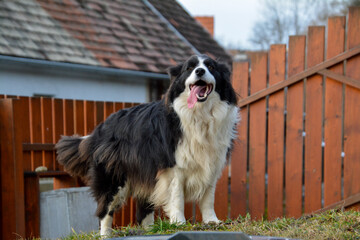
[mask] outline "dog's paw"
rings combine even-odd
[[[181,225],[186,223],[186,220],[184,216],[182,215],[176,215],[171,217],[170,218],[170,223],[173,224]]]
[[[112,232],[113,232],[112,228],[101,228],[100,233],[101,239],[107,238],[107,237],[111,236]]]
[[[208,218],[203,220],[203,221],[205,224],[214,225],[220,224],[222,222],[215,216]]]

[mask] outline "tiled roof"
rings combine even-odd
[[[231,63],[231,58],[225,51],[211,36],[208,31],[201,27],[199,23],[192,17],[174,0],[149,0],[150,3],[174,26],[198,51],[202,53],[218,59],[225,62]]]
[[[0,5],[0,54],[14,56],[54,61],[76,63],[141,71],[163,73],[167,67],[184,60],[190,55],[194,53],[190,45],[175,33],[166,22],[147,6],[146,1],[137,0],[27,0],[1,0]],[[207,53],[204,49],[208,48],[212,56],[223,58],[217,48],[217,43],[211,39],[201,48],[188,39],[201,53]],[[181,9],[180,14],[187,13],[174,1],[165,0],[163,5],[170,4]],[[186,38],[193,37],[182,32],[183,27],[175,26]],[[155,0],[156,8],[162,5]],[[197,30],[202,29],[200,25],[196,25]],[[193,36],[198,36],[194,32]]]

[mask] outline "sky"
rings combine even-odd
[[[176,0],[193,16],[214,16],[214,31],[215,39],[222,45],[226,47],[230,46],[243,49],[252,49],[254,48],[248,40],[251,36],[252,28],[255,22],[259,17],[261,0]]]

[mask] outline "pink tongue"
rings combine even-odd
[[[193,108],[198,99],[197,98],[196,94],[200,94],[198,93],[205,87],[203,86],[196,86],[196,85],[191,88],[190,94],[187,100],[188,106],[189,109]]]

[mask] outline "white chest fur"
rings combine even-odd
[[[195,108],[189,109],[186,102],[187,94],[183,93],[174,101],[174,108],[178,115],[181,121],[181,125],[183,132],[183,136],[179,144],[175,153],[177,164],[174,170],[182,172],[180,174],[183,178],[185,199],[190,200],[198,200],[204,193],[206,188],[215,183],[220,176],[226,160],[226,154],[231,144],[231,140],[235,138],[236,134],[235,124],[238,122],[238,110],[236,106],[230,105],[220,99],[219,95],[214,91],[205,103],[196,103]]]
[[[209,189],[214,189],[218,178],[219,178],[226,161],[226,155],[232,139],[236,138],[236,132],[235,125],[239,119],[238,114],[238,108],[220,100],[219,95],[214,91],[203,104],[199,102],[190,110],[187,105],[187,98],[188,94],[183,93],[174,101],[173,106],[180,119],[183,135],[175,151],[176,164],[174,167],[159,172],[157,178],[157,182],[150,199],[155,206],[163,206],[163,208],[173,222],[180,221],[185,221],[183,214],[183,201],[198,201],[208,194],[207,199],[211,199],[203,205],[205,209],[212,209],[209,214],[202,215],[208,221],[217,220],[212,205],[213,196],[209,195]]]

